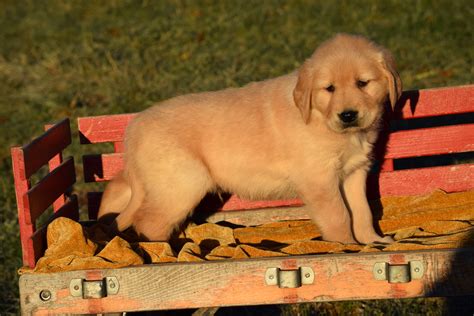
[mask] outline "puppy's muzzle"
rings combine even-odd
[[[358,121],[358,111],[351,110],[347,110],[338,114],[338,116],[344,128],[356,126],[358,125],[357,119]]]

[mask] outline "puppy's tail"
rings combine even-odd
[[[129,202],[131,198],[131,189],[129,184],[127,180],[124,176],[123,172],[120,172],[108,183],[102,196],[102,197],[98,214],[98,219],[102,221],[108,222],[108,218],[114,218],[125,209]]]
[[[131,189],[131,196],[129,201],[127,205],[123,211],[116,217],[115,221],[116,229],[119,231],[123,231],[128,228],[133,224],[134,217],[136,212],[142,204],[144,197],[144,191],[140,188],[138,183],[132,174],[129,173],[127,178]]]

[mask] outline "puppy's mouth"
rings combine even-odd
[[[353,121],[355,122],[343,123],[342,122],[341,127],[343,130],[350,129],[356,129],[360,128],[359,123],[359,121]]]
[[[332,124],[329,124],[329,127],[336,132],[341,133],[349,133],[358,132],[366,130],[371,129],[373,125],[373,122],[368,122],[368,120],[361,117],[361,118],[351,122],[341,122],[339,121]]]

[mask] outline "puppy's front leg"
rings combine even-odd
[[[307,206],[310,216],[317,225],[321,231],[322,238],[327,241],[334,241],[344,243],[356,243],[351,230],[351,220],[349,212],[346,207],[340,192],[338,178],[334,176],[325,181],[305,181],[304,187],[300,188],[301,197]]]
[[[353,228],[355,237],[359,243],[368,244],[375,242],[390,243],[394,241],[390,236],[380,237],[375,231],[373,224],[373,219],[369,204],[368,203],[366,195],[366,185],[367,171],[363,168],[361,168],[356,170],[352,173],[344,180],[343,185],[344,194],[350,210],[352,214]]]

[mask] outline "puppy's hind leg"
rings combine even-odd
[[[181,161],[173,164],[172,168],[168,167],[157,173],[158,177],[155,181],[148,181],[146,188],[146,198],[144,203],[135,217],[133,225],[137,233],[143,238],[152,241],[164,241],[168,240],[174,229],[178,227],[194,209],[204,196],[209,191],[213,188],[213,183],[207,169],[200,161],[187,159]]]
[[[306,183],[299,190],[301,197],[309,209],[309,214],[311,218],[318,226],[321,232],[323,239],[327,241],[334,241],[344,243],[356,243],[351,230],[351,220],[349,212],[345,205],[338,186],[338,178],[333,175],[320,175],[319,181],[315,178],[307,179]]]
[[[102,196],[101,202],[97,218],[101,221],[106,223],[110,222],[113,218],[124,210],[129,202],[131,197],[131,188],[128,182],[125,178],[122,171],[109,182]]]

